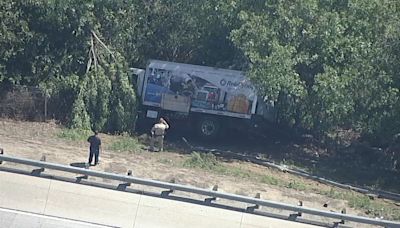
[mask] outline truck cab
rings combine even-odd
[[[142,93],[144,78],[145,74],[145,70],[144,69],[134,68],[130,68],[129,70],[129,74],[132,84],[133,82],[136,86],[136,90],[139,95]]]

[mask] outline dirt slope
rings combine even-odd
[[[105,149],[101,155],[101,162],[99,166],[91,167],[91,169],[123,174],[129,169],[133,170],[133,176],[168,181],[175,177],[177,183],[186,184],[203,188],[210,188],[217,183],[220,191],[249,196],[255,196],[258,192],[265,199],[293,204],[297,204],[299,200],[303,201],[305,206],[333,211],[339,211],[343,208],[347,208],[347,213],[362,215],[369,211],[350,208],[347,200],[332,198],[314,191],[318,189],[325,192],[336,191],[332,187],[284,173],[279,171],[240,161],[230,161],[223,164],[230,170],[245,171],[245,175],[232,175],[209,171],[197,168],[190,168],[180,165],[191,156],[183,151],[168,151],[161,153],[151,153],[140,148],[133,152],[116,151],[106,148],[117,140],[115,136],[100,134]],[[42,155],[46,155],[47,161],[67,165],[87,162],[87,143],[83,141],[72,141],[58,137],[63,128],[53,123],[43,123],[21,122],[2,119],[0,123],[0,146],[9,155],[39,160]],[[256,177],[251,179],[251,175],[261,176],[266,175],[271,176],[283,183],[300,183],[299,187],[290,187],[279,184],[269,184],[258,181]],[[381,201],[381,203],[393,206],[392,202]],[[6,162],[5,166],[17,166]],[[328,208],[322,207],[328,201]],[[28,167],[18,166],[23,169],[29,169]]]

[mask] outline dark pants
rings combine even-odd
[[[95,164],[98,164],[99,152],[99,150],[92,149],[90,150],[89,159],[89,164],[91,164],[94,156],[95,159]]]

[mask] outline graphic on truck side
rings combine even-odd
[[[252,107],[253,103],[256,98],[255,90],[251,83],[246,79],[244,75],[221,75],[213,74],[199,70],[193,70],[189,72],[174,70],[174,71],[165,69],[149,68],[147,72],[146,90],[144,96],[144,101],[156,104],[161,104],[162,100],[163,94],[167,94],[183,96],[190,98],[190,103],[192,108],[198,108],[207,110],[224,111],[245,114],[252,114]]]

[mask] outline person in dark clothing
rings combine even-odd
[[[90,152],[89,156],[89,160],[88,162],[90,166],[91,164],[94,156],[95,163],[93,164],[96,165],[99,163],[99,155],[101,148],[101,140],[98,135],[98,131],[94,131],[94,135],[90,136],[87,140],[90,144],[90,149],[89,147]]]

